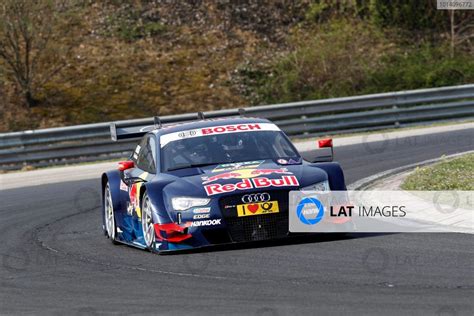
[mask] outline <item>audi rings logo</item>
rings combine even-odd
[[[194,130],[190,130],[188,131],[184,131],[179,133],[178,136],[180,138],[185,138],[194,136],[198,133]]]
[[[266,202],[270,201],[271,196],[267,193],[257,193],[253,194],[247,194],[242,197],[242,202],[246,204],[260,202]]]

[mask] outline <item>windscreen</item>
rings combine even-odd
[[[290,159],[299,160],[299,155],[293,146],[281,131],[247,131],[235,133],[224,133],[187,138],[171,141],[164,145],[161,150],[162,164],[162,171],[168,171],[184,168],[196,165],[219,164],[271,159]]]

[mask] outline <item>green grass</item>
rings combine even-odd
[[[402,189],[407,190],[431,190],[435,191],[448,190],[474,190],[474,154],[469,154],[458,158],[442,162],[432,166],[417,168],[414,173],[407,177],[402,185]]]

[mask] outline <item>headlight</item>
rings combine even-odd
[[[175,197],[171,199],[173,209],[177,211],[183,211],[193,207],[201,206],[205,206],[206,205],[210,202],[210,198],[203,198],[183,197]]]
[[[329,183],[327,180],[305,187],[300,189],[300,191],[329,191],[330,189]]]

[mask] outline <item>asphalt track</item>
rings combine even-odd
[[[262,243],[195,253],[160,256],[125,246],[114,246],[102,235],[99,211],[99,180],[88,180],[4,190],[0,190],[0,314],[92,315],[105,313],[176,314],[218,314],[283,315],[291,314],[432,315],[473,315],[474,309],[474,236],[463,234],[409,234],[357,235],[342,239],[325,235],[276,243]],[[394,139],[387,137],[385,141],[346,146],[336,149],[336,157],[345,170],[347,183],[393,168],[441,156],[474,149],[474,128],[440,134]]]

